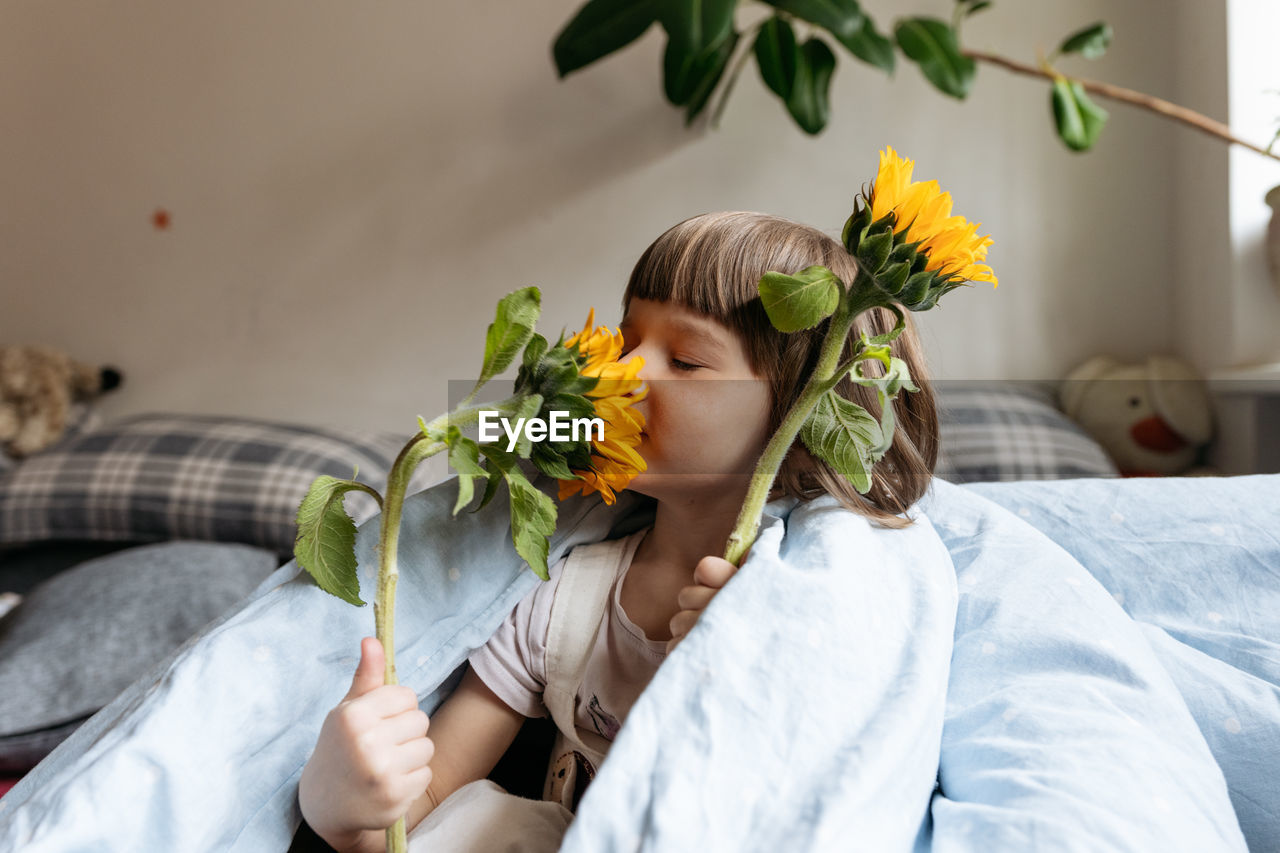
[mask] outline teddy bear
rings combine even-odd
[[[1197,464],[1201,449],[1213,436],[1212,403],[1205,381],[1191,366],[1172,356],[1150,356],[1141,364],[1126,364],[1108,356],[1094,356],[1071,371],[1059,389],[1060,408],[1105,448],[1123,476],[1209,475],[1217,472]]]
[[[0,446],[10,457],[21,458],[43,450],[57,441],[66,428],[73,403],[90,400],[102,393],[120,386],[123,376],[114,367],[99,367],[76,361],[63,352],[48,347],[21,345],[0,345]]]

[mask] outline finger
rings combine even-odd
[[[718,591],[708,586],[696,585],[684,587],[677,596],[677,606],[684,610],[703,610]]]
[[[717,589],[722,588],[737,570],[735,566],[723,558],[709,555],[701,559],[695,568],[694,579],[696,583]]]
[[[418,709],[418,702],[416,694],[412,689],[402,685],[381,685],[358,699],[362,707],[381,718],[392,718],[403,713]]]
[[[434,754],[434,743],[428,738],[423,737],[398,745],[395,749],[392,765],[395,771],[405,774],[412,774],[428,766]]]
[[[684,610],[677,613],[670,621],[669,626],[673,637],[682,637],[688,633],[697,621],[699,612],[691,610]]]
[[[361,656],[350,687],[344,699],[349,700],[357,698],[383,685],[385,678],[384,672],[385,658],[381,643],[375,637],[365,637],[361,644]]]
[[[385,738],[385,742],[391,744],[401,744],[411,740],[425,738],[429,727],[429,722],[426,713],[416,708],[386,717],[380,725],[380,731]]]
[[[666,654],[670,655],[683,638],[681,637],[674,637],[667,642],[666,650]]]

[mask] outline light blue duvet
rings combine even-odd
[[[828,500],[771,503],[751,556],[644,691],[586,796],[562,846],[567,851],[1019,850],[1239,851],[1280,851],[1280,540],[1280,476],[1189,480],[1092,480],[957,487],[942,481],[911,511],[918,523],[900,532],[876,528]],[[325,715],[347,690],[361,636],[372,634],[372,614],[322,593],[291,563],[81,728],[0,802],[0,851],[286,850],[297,824],[296,785]],[[448,480],[409,499],[405,508],[397,621],[398,671],[431,712],[457,681],[462,663],[536,582],[511,549],[503,497],[481,513],[449,519],[456,484]],[[565,501],[550,550],[553,561],[575,544],[621,535],[648,522],[648,503],[625,492],[614,508],[584,497]],[[377,526],[366,523],[357,542],[362,565],[369,566]]]

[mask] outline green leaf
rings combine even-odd
[[[856,0],[765,0],[772,6],[825,29],[842,42],[855,37],[863,25],[864,16]]]
[[[897,298],[905,305],[910,306],[923,299],[934,279],[934,273],[930,271],[923,271],[912,274],[901,291],[897,294]]]
[[[861,26],[856,34],[851,39],[841,39],[842,44],[859,59],[890,74],[895,70],[895,55],[892,42],[877,31],[871,19],[864,14]]]
[[[835,56],[824,42],[815,37],[805,42],[798,52],[794,85],[791,94],[786,103],[788,110],[798,125],[807,133],[815,135],[824,129],[829,117],[829,92],[830,80],[836,64]]]
[[[706,73],[707,53],[719,47],[730,37],[737,0],[652,0],[656,8],[657,16],[668,36],[668,42],[664,54],[664,92],[672,105],[683,106],[689,102]]]
[[[855,204],[855,208],[846,222],[842,232],[842,242],[847,250],[852,254],[856,254],[857,245],[865,234],[871,223],[872,212],[870,206],[865,205],[860,198]]]
[[[629,44],[641,36],[656,19],[656,13],[651,0],[591,0],[584,4],[556,38],[553,47],[553,57],[560,77],[585,66]]]
[[[984,10],[992,5],[991,0],[977,0],[977,2],[970,2],[964,13],[966,17],[972,16],[978,12]]]
[[[766,273],[758,284],[763,306],[771,322],[778,330],[789,333],[816,326],[834,312],[839,303],[842,284],[836,275],[823,266],[810,266],[794,276],[772,271]]]
[[[504,472],[510,493],[512,539],[517,551],[539,578],[549,580],[549,573],[547,561],[549,546],[548,537],[554,532],[556,520],[556,507],[551,498],[531,484],[517,465]]]
[[[895,33],[899,45],[907,56],[919,65],[926,78],[937,88],[946,94],[962,99],[967,96],[975,74],[976,66],[974,60],[961,54],[955,31],[946,23],[937,19],[920,17],[904,20],[897,25]]]
[[[456,426],[450,425],[448,429],[448,460],[451,467],[457,472],[459,491],[452,513],[455,517],[461,509],[470,503],[474,495],[473,478],[478,477],[486,477],[487,473],[479,463],[479,448],[475,441],[462,435]]]
[[[480,504],[476,508],[470,511],[473,513],[483,509],[492,499],[496,493],[498,486],[503,479],[503,469],[498,465],[491,461],[488,471],[488,478],[485,490],[482,496]]]
[[[695,62],[691,71],[696,83],[688,102],[685,126],[690,125],[705,106],[709,99],[713,90],[720,80],[741,35],[735,31],[730,33],[728,37],[718,44],[701,52]]]
[[[1060,77],[1054,80],[1051,92],[1051,104],[1058,134],[1068,147],[1076,151],[1087,151],[1097,140],[1108,118],[1108,113],[1089,99],[1081,85],[1077,82]]]
[[[882,290],[891,295],[895,295],[901,291],[909,273],[909,262],[899,262],[886,265],[876,276]]]
[[[531,460],[537,469],[551,478],[568,480],[577,478],[562,457],[551,452],[544,451],[545,445],[536,445],[531,456]]]
[[[358,565],[354,549],[356,534],[355,524],[343,507],[343,496],[349,491],[366,488],[351,480],[342,480],[323,474],[314,480],[297,513],[297,536],[294,547],[294,556],[299,565],[309,573],[321,589],[354,605],[362,606],[366,603],[359,598]]]
[[[487,329],[483,366],[475,388],[479,388],[491,378],[506,369],[533,335],[533,329],[540,312],[540,291],[535,287],[527,287],[508,294],[498,303],[495,320]]]
[[[850,376],[851,380],[857,384],[876,389],[881,412],[879,425],[881,440],[872,444],[869,450],[872,459],[879,461],[892,445],[895,426],[893,403],[903,389],[917,393],[920,389],[913,383],[906,362],[896,357],[890,357],[884,375],[880,377],[868,377],[861,371],[863,360],[856,362]],[[883,353],[877,352],[872,355],[883,362],[889,348],[884,346]]]
[[[1104,22],[1098,22],[1075,33],[1063,41],[1059,48],[1060,53],[1080,53],[1085,59],[1094,59],[1099,58],[1105,54],[1113,36],[1113,31],[1110,25]]]
[[[880,424],[865,409],[839,395],[833,390],[828,390],[821,397],[800,430],[801,439],[810,452],[830,465],[839,473],[847,478],[862,495],[870,490],[870,469],[873,463],[868,450],[881,442]]]
[[[894,328],[889,332],[874,336],[867,343],[871,345],[882,345],[890,343],[898,337],[905,328],[905,318],[901,309],[895,304],[890,304],[886,306],[897,318]]]
[[[856,256],[859,263],[866,272],[873,275],[878,273],[885,264],[893,247],[894,232],[890,230],[876,233],[872,230],[861,242],[856,248]]]
[[[794,85],[798,55],[798,50],[793,29],[785,19],[774,16],[763,24],[754,45],[754,49],[758,67],[767,86],[784,100],[789,98]]]

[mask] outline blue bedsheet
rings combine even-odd
[[[1280,513],[1280,477],[1160,481],[1117,480],[957,487],[941,481],[913,511],[920,523],[902,532],[874,528],[827,500],[773,503],[750,558],[642,694],[581,806],[563,849],[726,850],[828,849],[1243,850],[1280,850],[1275,759],[1280,743],[1276,602],[1280,553],[1272,525]],[[370,615],[316,590],[290,563],[245,602],[105,708],[0,802],[0,850],[285,850],[297,822],[296,785],[325,713],[345,692]],[[447,520],[455,485],[448,480],[406,502],[398,618],[401,675],[431,711],[455,684],[467,652],[483,643],[515,602],[538,582],[511,552],[501,498],[484,512]],[[551,558],[576,544],[626,532],[644,522],[645,503],[626,494],[615,508],[577,497],[563,504]],[[368,566],[376,528],[363,526],[357,549]]]

